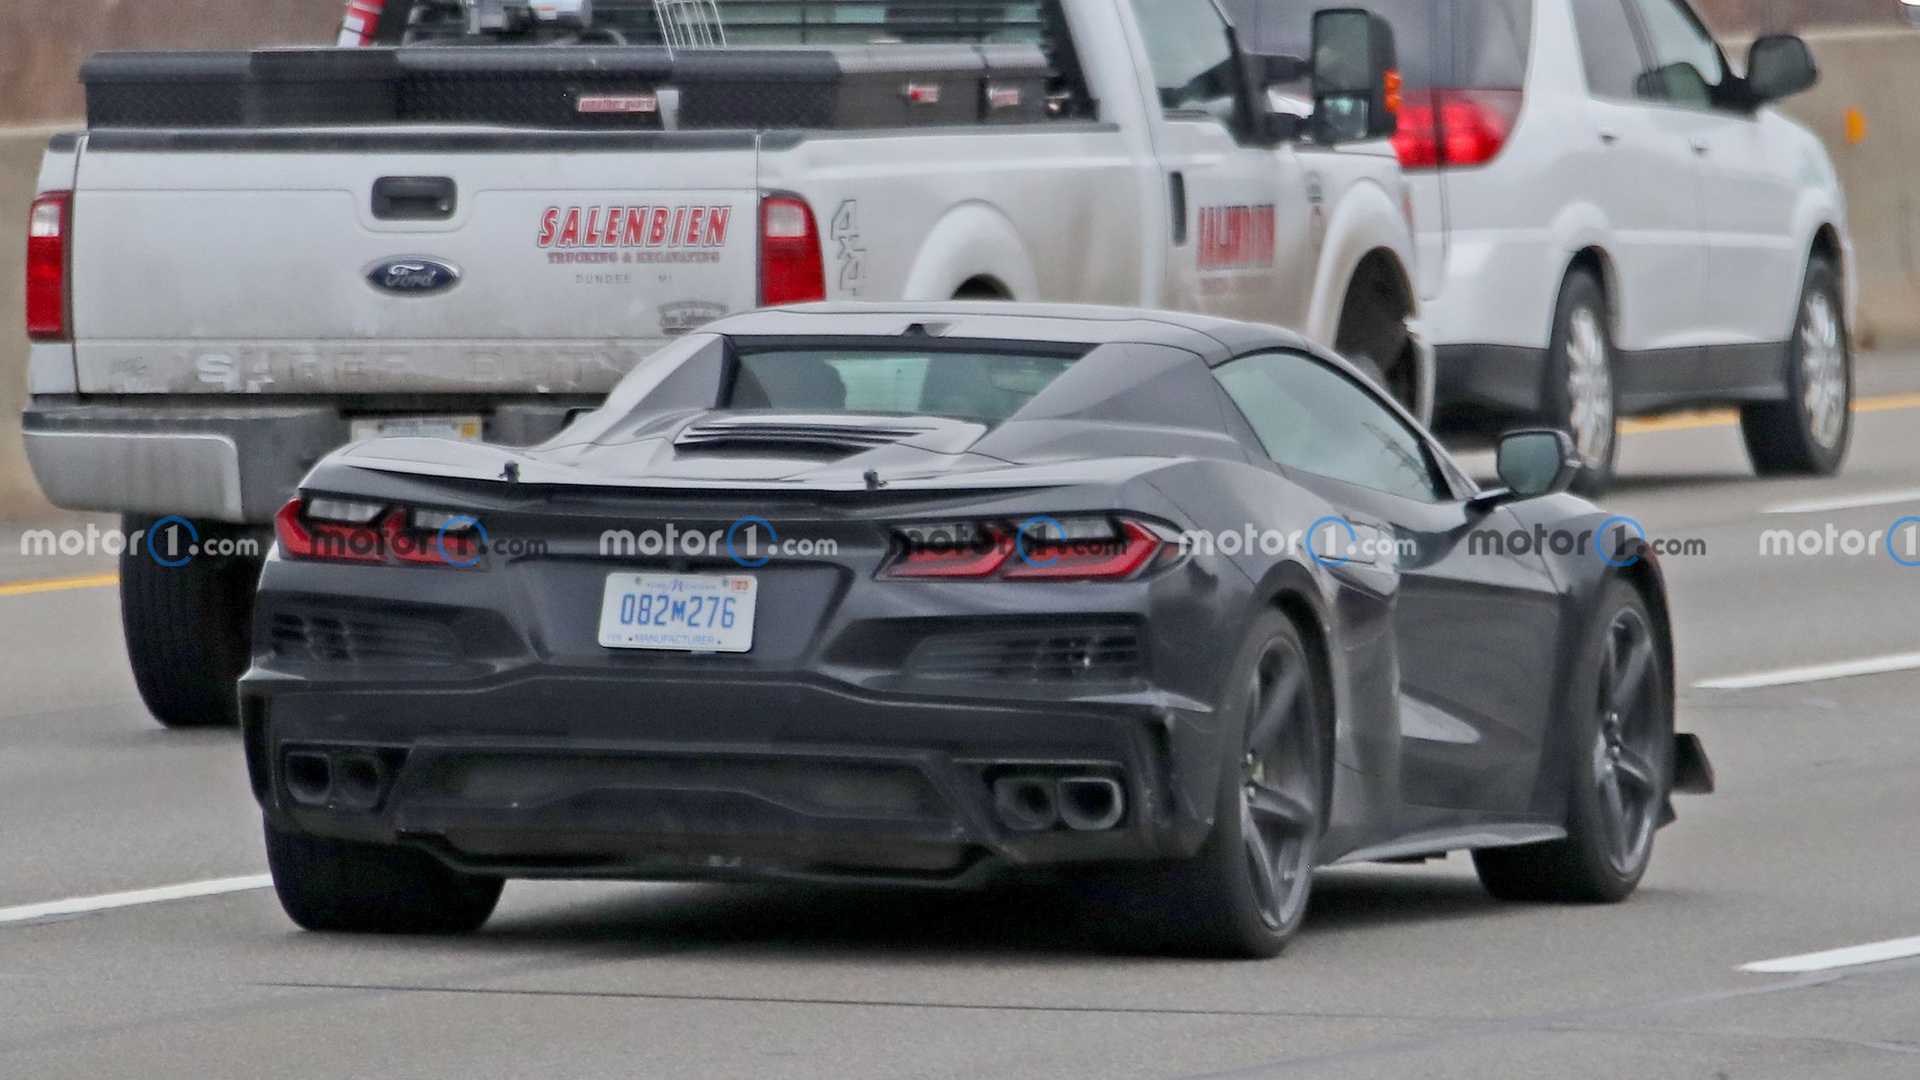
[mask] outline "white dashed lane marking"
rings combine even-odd
[[[1814,683],[1856,677],[1920,670],[1920,652],[1832,663],[1709,679],[1694,684],[1698,690],[1742,690]]]
[[[67,899],[0,909],[0,925],[22,923],[110,910],[269,888],[272,882],[269,875],[257,875],[196,882],[88,897]]]
[[[1920,937],[1911,937],[1769,960],[1742,965],[1740,970],[1749,972],[1790,974],[1807,973],[1886,962],[1920,956]]]

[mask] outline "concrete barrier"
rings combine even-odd
[[[1820,87],[1787,103],[1788,111],[1819,133],[1829,146],[1849,194],[1852,234],[1858,249],[1862,304],[1856,335],[1862,346],[1920,343],[1920,110],[1912,104],[1920,95],[1920,31],[1873,29],[1808,34],[1824,75]],[[36,517],[51,510],[37,489],[24,459],[18,424],[25,379],[22,262],[24,224],[41,155],[52,128],[0,129],[0,435],[0,521]],[[1848,112],[1857,109],[1865,119],[1865,137],[1854,143],[1848,136]]]
[[[1894,29],[1837,31],[1807,35],[1821,69],[1821,82],[1813,91],[1788,101],[1785,110],[1818,133],[1828,147],[1847,191],[1852,236],[1857,249],[1862,303],[1855,335],[1860,345],[1904,345],[1920,341],[1920,106],[1920,32]],[[1848,136],[1848,110],[1858,110],[1864,121],[1864,137],[1855,144]]]

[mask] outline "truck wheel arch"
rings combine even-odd
[[[1358,183],[1333,209],[1325,229],[1325,239],[1315,275],[1312,301],[1304,331],[1310,339],[1333,346],[1350,290],[1365,259],[1381,256],[1391,261],[1406,296],[1414,296],[1407,270],[1413,259],[1409,229],[1398,207],[1376,183]]]
[[[1347,279],[1333,340],[1336,344],[1350,336],[1363,311],[1381,318],[1396,318],[1403,321],[1412,316],[1416,308],[1412,286],[1405,268],[1393,252],[1385,248],[1376,248],[1363,255]]]
[[[901,298],[910,301],[943,301],[954,298],[973,299],[1032,299],[1041,294],[1032,258],[1013,223],[1000,210],[982,202],[968,202],[950,208],[928,233],[914,259]]]

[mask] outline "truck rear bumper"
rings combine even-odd
[[[49,500],[65,509],[242,523],[268,523],[315,462],[351,439],[351,417],[332,404],[251,404],[239,408],[164,399],[138,404],[91,404],[69,398],[39,397],[27,405],[22,418],[25,447],[35,476]],[[558,433],[571,411],[590,402],[480,403],[466,399],[437,408],[419,408],[406,411],[486,413],[488,439],[525,445]]]
[[[335,410],[323,407],[278,407],[241,410],[200,407],[110,406],[34,402],[24,411],[22,423],[26,452],[37,479],[50,501],[66,509],[163,516],[172,515],[236,523],[268,521],[316,460],[348,439],[348,422]]]

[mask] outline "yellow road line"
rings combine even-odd
[[[1854,409],[1855,413],[1868,413],[1920,408],[1920,392],[1903,394],[1889,395],[1856,401]]]
[[[1736,410],[1720,409],[1707,411],[1687,412],[1650,418],[1623,420],[1620,425],[1622,434],[1636,434],[1681,431],[1733,426],[1739,422]],[[1904,393],[1861,399],[1855,402],[1853,410],[1857,415],[1920,408],[1920,393]]]
[[[1730,410],[1682,413],[1648,418],[1623,420],[1620,424],[1620,433],[1628,435],[1659,432],[1668,432],[1732,426],[1738,422],[1737,414]]]
[[[119,581],[118,574],[100,574],[79,577],[0,583],[0,597],[4,597],[116,586]]]

